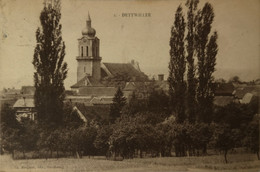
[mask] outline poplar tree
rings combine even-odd
[[[126,98],[125,98],[123,93],[121,89],[120,88],[119,86],[114,96],[113,101],[113,102],[110,107],[110,113],[109,117],[110,117],[109,121],[112,123],[114,123],[114,122],[117,118],[121,116],[122,110],[123,108],[126,104]]]
[[[186,4],[185,4],[188,9],[187,14],[187,31],[188,29],[187,35],[185,39],[186,41],[187,61],[187,68],[188,66],[187,73],[187,115],[190,122],[194,122],[196,119],[196,103],[197,105],[196,96],[196,90],[197,86],[195,72],[194,57],[196,52],[195,51],[195,32],[196,20],[195,20],[197,8],[199,1],[200,0],[187,0]]]
[[[210,37],[211,30],[211,26],[214,19],[214,13],[213,8],[210,3],[206,3],[203,8],[203,9],[198,11],[196,18],[197,22],[195,29],[196,35],[195,33],[195,38],[196,46],[195,44],[198,60],[198,82],[197,97],[199,109],[199,120],[203,122],[210,122],[213,111],[214,88],[213,83],[214,78],[213,77],[213,72],[215,71],[216,57],[218,50],[218,46],[216,42],[218,37],[215,31]]]
[[[173,25],[171,29],[170,48],[170,53],[169,74],[168,80],[169,84],[170,106],[172,108],[172,112],[175,114],[177,122],[182,122],[186,119],[185,114],[185,98],[186,84],[184,80],[184,76],[186,68],[185,51],[184,39],[185,29],[185,23],[181,5],[177,9],[175,16],[175,20]]]
[[[65,54],[65,45],[62,39],[62,33],[61,31],[62,27],[60,23],[61,16],[60,9],[60,0],[54,0],[49,3],[46,1],[43,9],[40,15],[41,28],[38,28],[36,32],[36,46],[34,52],[33,64],[35,69],[34,78],[34,85],[36,89],[34,97],[36,112],[37,110],[37,118],[40,124],[48,126],[58,126],[62,121],[62,113],[65,87],[64,89],[64,81],[67,75],[67,63],[63,62]]]

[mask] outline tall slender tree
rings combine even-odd
[[[169,85],[170,105],[172,108],[173,113],[177,116],[176,117],[177,122],[182,122],[186,119],[185,114],[185,98],[186,84],[184,80],[184,76],[186,68],[185,51],[184,41],[185,27],[185,23],[181,5],[177,9],[175,16],[175,20],[171,30],[170,47],[170,56],[169,71],[169,75],[168,79]]]
[[[187,14],[187,28],[188,32],[186,38],[185,37],[186,42],[187,60],[188,71],[187,72],[187,115],[190,122],[195,122],[196,118],[196,103],[197,105],[196,96],[196,90],[197,86],[195,74],[194,55],[195,57],[195,32],[196,20],[195,20],[197,8],[199,1],[200,0],[187,0],[185,5],[188,9]]]
[[[203,9],[198,11],[196,18],[197,18],[197,23],[195,29],[196,35],[195,33],[195,38],[196,46],[195,44],[198,60],[198,86],[197,95],[199,110],[199,120],[203,122],[211,122],[211,115],[213,112],[213,100],[214,96],[213,77],[212,75],[215,70],[216,58],[217,53],[218,49],[217,40],[217,33],[215,32],[210,36],[211,29],[211,25],[214,19],[214,13],[213,8],[210,3],[206,3],[203,8]]]
[[[65,45],[62,39],[62,35],[61,31],[62,27],[60,23],[61,16],[60,9],[60,0],[51,0],[48,4],[46,0],[43,10],[40,15],[41,28],[38,28],[36,32],[36,46],[34,52],[33,64],[36,71],[34,74],[34,84],[36,89],[34,97],[36,110],[37,110],[37,117],[40,124],[45,124],[49,126],[58,126],[62,121],[62,114],[64,95],[65,88],[64,87],[64,81],[67,75],[67,63],[63,62],[65,54]]]
[[[120,87],[119,86],[114,96],[113,101],[113,102],[110,107],[110,116],[109,114],[110,119],[109,119],[111,123],[114,123],[117,118],[121,116],[123,107],[126,105],[126,98],[125,98],[123,93]]]

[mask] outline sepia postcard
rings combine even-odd
[[[116,171],[138,172],[152,171],[260,171],[259,150],[260,145],[259,134],[260,126],[259,108],[260,86],[260,0],[255,0],[0,0],[0,80],[1,141],[0,172],[19,171]],[[46,112],[39,112],[43,103],[53,101],[44,96],[40,89],[47,72],[51,85],[48,89],[54,103],[46,103]],[[59,127],[45,130],[37,125],[52,118]],[[55,103],[55,95],[59,101],[62,96],[62,117],[52,117],[60,112]],[[65,77],[57,85],[55,79]],[[192,78],[194,82],[194,95],[192,91]],[[59,96],[57,90],[65,88]],[[39,115],[46,113],[46,120]],[[52,62],[45,62],[43,56],[47,59]],[[204,117],[203,113],[212,115]],[[25,118],[33,123],[25,122]],[[50,92],[55,86],[56,91]],[[59,123],[56,119],[64,121]]]

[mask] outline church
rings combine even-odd
[[[100,101],[105,99],[110,100],[106,103],[111,103],[113,97],[116,91],[118,86],[113,83],[108,81],[115,79],[120,82],[120,78],[125,81],[125,84],[121,85],[126,97],[130,95],[134,89],[129,90],[124,88],[128,88],[138,82],[145,82],[149,80],[147,75],[146,75],[141,71],[138,63],[133,60],[128,63],[103,63],[100,54],[100,41],[96,34],[96,30],[92,27],[89,13],[86,22],[86,27],[82,31],[82,36],[78,40],[78,55],[76,56],[77,64],[77,82],[71,86],[71,90],[76,93],[72,96],[67,95],[67,99],[78,101],[83,100],[80,102],[90,102],[98,99]]]

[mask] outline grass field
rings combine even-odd
[[[141,158],[119,161],[115,161],[107,160],[103,157],[96,157],[92,158],[84,157],[81,159],[68,158],[52,159],[40,159],[18,160],[12,160],[10,155],[4,155],[0,156],[1,159],[0,164],[0,172],[4,171],[8,172],[17,171],[28,171],[32,172],[37,171],[43,172],[44,171],[52,171],[59,172],[63,171],[70,172],[97,171],[117,172],[124,171],[129,172],[160,171],[192,171],[196,172],[217,171],[230,171],[251,172],[255,171],[260,172],[260,163],[254,154],[231,154],[228,156],[230,163],[226,164],[224,163],[224,159],[222,155],[216,155],[200,157],[184,157],[148,158],[139,159]]]

